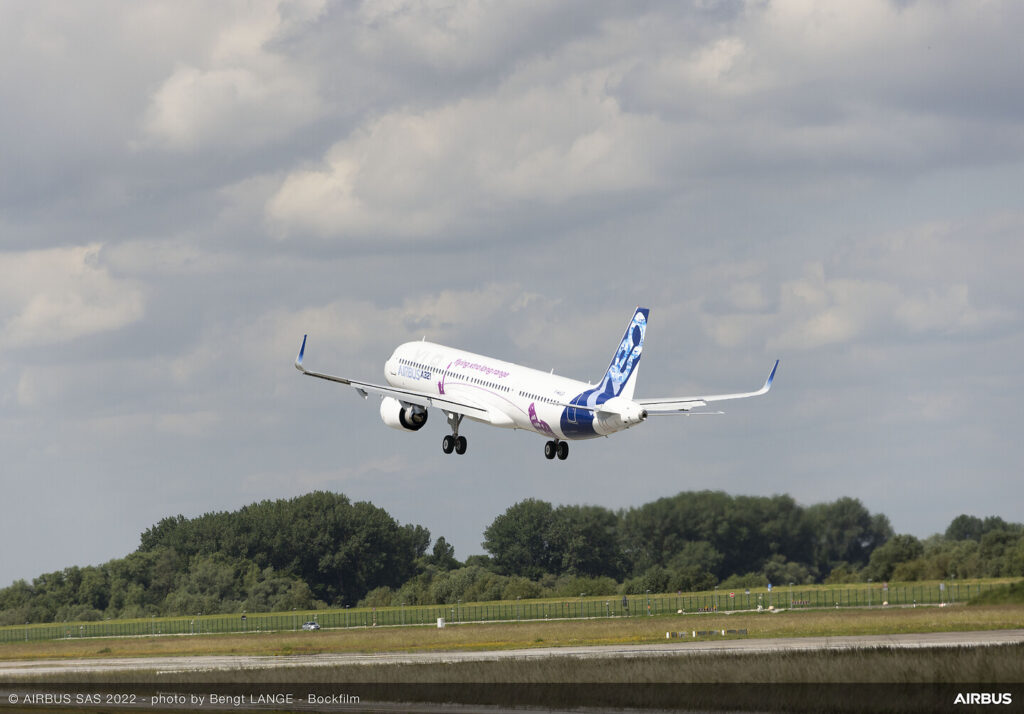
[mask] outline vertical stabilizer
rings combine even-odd
[[[622,397],[632,399],[635,387],[638,365],[641,358],[649,308],[637,307],[633,316],[612,359],[608,369],[597,391],[610,397]]]

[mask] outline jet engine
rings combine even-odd
[[[598,424],[604,429],[611,432],[629,428],[646,420],[648,416],[648,412],[638,404],[622,397],[614,397],[599,405],[599,410],[596,415]]]
[[[425,425],[428,415],[427,408],[412,404],[405,406],[397,399],[390,397],[386,397],[381,400],[380,413],[383,423],[392,428],[400,430],[417,431]]]

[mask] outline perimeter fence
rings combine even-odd
[[[952,584],[935,584],[888,587],[876,585],[845,588],[802,588],[785,586],[767,590],[720,591],[695,594],[652,594],[619,596],[566,598],[562,600],[531,600],[425,606],[402,606],[262,614],[233,614],[91,622],[32,624],[0,628],[0,643],[100,637],[217,634],[301,630],[304,623],[315,622],[322,628],[343,628],[415,625],[436,625],[441,618],[448,624],[582,618],[641,617],[671,614],[766,610],[951,604],[965,601],[999,585],[990,583]]]

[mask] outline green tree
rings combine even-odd
[[[803,584],[813,582],[813,578],[805,564],[787,561],[783,555],[773,556],[766,564],[763,571],[769,583],[781,585],[790,583]]]
[[[667,567],[691,542],[706,542],[721,555],[721,560],[710,573],[717,580],[730,573],[758,572],[776,555],[791,561],[804,563],[813,572],[815,528],[806,511],[789,496],[757,497],[733,497],[721,492],[703,491],[678,494],[674,497],[660,499],[623,513],[621,526],[622,551],[631,573],[643,573],[653,566]]]
[[[478,588],[477,593],[473,592],[474,586],[482,580],[489,584],[494,582],[495,574],[475,566],[437,573],[430,585],[431,601],[441,604],[450,604],[455,603],[459,600],[468,601],[480,598],[479,590],[487,588]],[[497,595],[493,595],[484,599],[497,599]],[[502,589],[498,588],[496,593],[500,594]]]
[[[723,561],[723,555],[707,541],[691,541],[684,544],[680,550],[668,563],[669,578],[666,586],[669,591],[696,591],[710,589],[719,581],[716,575]]]
[[[394,593],[389,586],[382,586],[372,590],[362,599],[358,603],[358,607],[389,607],[393,604],[394,598]]]
[[[982,519],[965,514],[961,514],[954,519],[947,528],[945,532],[945,537],[949,540],[956,541],[967,540],[980,541],[984,532]]]
[[[75,599],[77,603],[101,612],[107,608],[110,597],[110,585],[107,573],[105,569],[94,567],[88,567],[82,570],[81,578]]]
[[[549,535],[553,519],[553,510],[550,503],[534,499],[527,499],[508,508],[504,514],[498,516],[485,531],[483,547],[490,553],[498,573],[506,575],[520,575],[535,579],[554,570],[552,552]]]
[[[550,551],[550,572],[557,574],[567,573],[573,575],[621,577],[624,572],[624,564],[618,536],[619,522],[616,514],[605,508],[594,506],[561,506],[553,510],[546,535]]]
[[[888,540],[894,534],[886,516],[871,514],[858,499],[843,497],[834,502],[810,506],[807,510],[814,546],[813,563],[820,572],[827,573],[842,564],[851,569],[859,569],[867,565],[873,551]]]
[[[455,551],[454,546],[450,545],[443,536],[438,538],[434,545],[431,557],[427,561],[441,570],[450,570],[458,568],[462,565],[459,562],[454,556]]]
[[[866,576],[876,581],[886,580],[890,579],[897,565],[911,561],[922,556],[924,552],[923,544],[915,537],[907,534],[900,534],[893,537],[872,552],[868,565],[864,572]]]
[[[1020,539],[1018,535],[1008,530],[1000,529],[987,531],[981,538],[979,554],[984,564],[987,577],[1001,577],[1015,575],[1007,556],[1018,543]]]
[[[505,587],[503,590],[501,599],[506,600],[513,600],[537,598],[541,596],[542,592],[541,586],[536,582],[521,576],[512,576],[507,579]]]

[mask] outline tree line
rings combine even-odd
[[[184,614],[275,611],[320,608],[355,603],[373,588],[400,585],[418,572],[419,561],[432,541],[428,530],[417,525],[401,525],[384,510],[366,502],[353,503],[344,495],[319,492],[288,500],[262,501],[233,512],[210,513],[191,519],[180,516],[164,518],[142,534],[139,549],[127,556],[98,566],[74,567],[36,577],[31,584],[21,580],[0,591],[0,624]]]
[[[869,512],[859,500],[849,498],[803,507],[786,495],[755,497],[703,491],[686,492],[628,509],[613,510],[597,506],[554,505],[538,499],[521,500],[496,517],[483,533],[486,555],[471,556],[461,563],[444,536],[433,542],[426,527],[399,523],[381,508],[334,493],[316,492],[295,499],[258,502],[233,512],[216,512],[190,519],[180,516],[165,518],[141,534],[139,549],[127,556],[98,566],[68,568],[0,589],[0,624],[144,616],[279,611],[359,605],[431,604],[551,596],[604,595],[705,590],[715,587],[755,587],[769,584],[1024,576],[1024,526],[993,517],[957,516],[945,531],[924,540],[894,532],[886,516]]]

